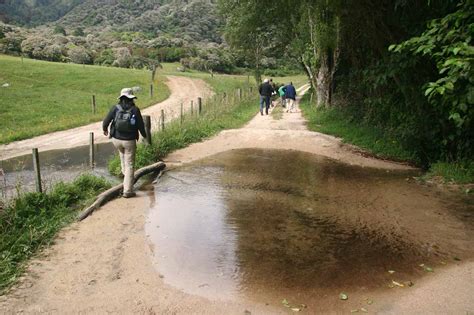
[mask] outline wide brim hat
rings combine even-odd
[[[137,97],[133,94],[133,90],[130,88],[123,88],[120,93],[120,96],[117,98],[119,99],[123,97],[126,97],[130,99],[136,99]]]

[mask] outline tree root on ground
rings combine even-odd
[[[89,216],[94,211],[103,205],[107,202],[119,196],[123,188],[123,183],[115,186],[100,194],[96,199],[94,203],[84,210],[77,216],[77,220],[81,221]],[[154,173],[158,172],[162,170],[167,166],[162,162],[158,162],[142,168],[136,171],[134,177],[134,183],[136,183],[139,178],[150,173]]]

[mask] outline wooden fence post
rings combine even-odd
[[[183,102],[181,102],[180,111],[180,122],[182,126],[184,119],[183,106]]]
[[[150,84],[150,98],[153,98],[153,84]]]
[[[144,120],[144,125],[146,134],[146,138],[145,141],[147,145],[151,145],[152,143],[151,125],[151,118],[149,115],[145,115],[143,116]]]
[[[200,97],[198,97],[198,114],[201,115],[202,109],[202,98]]]
[[[92,113],[95,114],[96,112],[96,100],[95,95],[92,95]]]
[[[238,97],[239,102],[242,98],[242,92],[241,88],[239,88],[237,89]]]
[[[153,65],[152,69],[151,78],[152,83],[153,83],[155,79],[156,69],[156,65]]]
[[[42,187],[40,170],[40,166],[38,149],[37,148],[33,148],[32,150],[33,160],[33,164],[35,173],[36,191],[40,193],[42,193]]]
[[[194,111],[193,100],[191,100],[191,116],[192,116]]]
[[[89,143],[89,153],[90,167],[93,169],[95,165],[95,158],[94,137],[94,133],[92,132],[90,132]]]
[[[160,126],[161,124],[160,129],[163,130],[165,129],[165,116],[164,111],[165,110],[161,109],[161,117],[160,121],[161,119]]]

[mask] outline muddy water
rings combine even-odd
[[[103,144],[96,144],[95,149],[95,166],[93,170],[89,167],[89,146],[82,146],[70,149],[39,152],[40,165],[40,169],[43,185],[47,188],[59,181],[69,181],[81,174],[85,172],[89,172],[115,180],[108,174],[107,167],[107,161],[114,155],[114,147],[110,142]],[[32,159],[32,155],[31,154],[0,161],[0,167],[3,171],[0,175],[0,197],[7,198],[15,196],[18,192],[33,191],[35,188],[35,178]]]
[[[167,283],[190,293],[213,298],[231,299],[244,298],[277,304],[284,298],[310,305],[329,295],[337,296],[341,292],[369,292],[373,290],[387,289],[392,280],[416,282],[418,278],[428,274],[424,267],[438,269],[461,260],[474,258],[474,208],[472,199],[460,199],[418,184],[412,178],[417,172],[386,171],[350,166],[302,152],[266,150],[232,150],[165,173],[151,193],[152,204],[147,220],[146,230],[153,248],[156,267]]]

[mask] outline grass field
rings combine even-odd
[[[220,93],[241,87],[243,84],[255,87],[257,85],[253,76],[241,75],[214,74],[212,77],[210,73],[201,72],[194,70],[187,70],[184,72],[177,71],[177,68],[181,66],[179,63],[164,63],[163,68],[158,70],[158,73],[162,75],[177,75],[203,79],[213,88],[216,93]],[[278,84],[286,84],[290,82],[293,82],[296,88],[308,82],[305,74],[286,77],[273,77],[273,81]],[[255,96],[258,97],[258,93],[255,89]]]
[[[155,79],[154,94],[153,100],[149,95],[149,88],[151,81],[150,71],[95,66],[47,62],[29,59],[22,60],[17,57],[0,55],[0,96],[3,102],[0,108],[0,144],[28,138],[54,131],[63,130],[101,120],[115,102],[121,88],[138,86],[143,89],[137,94],[138,98],[137,103],[139,107],[143,108],[166,99],[169,95],[169,91],[164,83],[164,79],[158,75]],[[95,115],[92,114],[91,99],[93,94],[96,95],[97,110]],[[1,87],[6,82],[9,87]]]
[[[7,83],[9,87],[0,87],[0,96],[3,102],[0,108],[0,124],[2,128],[0,135],[0,144],[29,138],[55,131],[63,130],[83,125],[92,122],[100,121],[115,102],[121,88],[137,86],[143,88],[138,94],[137,106],[144,108],[168,98],[170,92],[164,83],[164,75],[178,75],[205,80],[217,93],[233,90],[244,85],[256,86],[253,76],[214,74],[213,78],[209,73],[191,70],[184,72],[177,71],[178,63],[171,63],[163,64],[163,69],[158,69],[154,84],[154,96],[152,100],[149,95],[149,87],[151,78],[150,71],[118,68],[48,62],[10,56],[0,55],[0,86]],[[285,83],[292,81],[298,86],[306,80],[304,75],[282,78],[274,77],[274,83]],[[92,114],[91,103],[92,94],[96,96],[96,114]],[[256,89],[254,97],[258,97]]]

